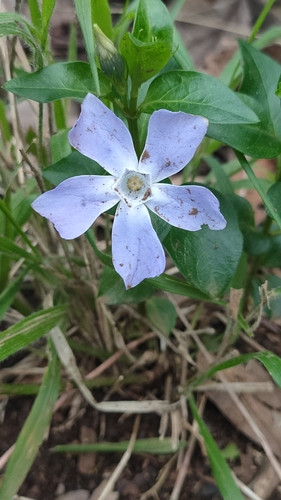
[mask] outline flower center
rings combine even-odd
[[[129,177],[127,183],[127,185],[130,191],[138,191],[142,188],[143,184],[143,182],[141,178],[136,175],[132,175],[134,176]]]
[[[133,170],[125,169],[124,173],[121,176],[117,181],[114,188],[118,194],[122,201],[126,203],[128,207],[131,207],[139,205],[145,202],[147,199],[152,197],[151,186],[151,181],[150,174],[142,173]]]

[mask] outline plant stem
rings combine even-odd
[[[260,196],[263,202],[267,208],[269,213],[272,218],[278,225],[281,230],[281,219],[274,206],[263,189],[253,171],[249,163],[241,152],[234,150],[234,152],[240,164],[246,173],[249,179]]]
[[[253,28],[249,38],[248,41],[250,43],[253,41],[259,31],[265,20],[272,7],[275,2],[275,0],[268,0],[258,18]]]
[[[135,149],[137,156],[139,157],[141,152],[140,149],[140,145],[138,127],[138,123],[136,118],[137,104],[137,90],[132,88],[130,103],[129,110],[129,116],[127,119],[130,132],[131,133]]]

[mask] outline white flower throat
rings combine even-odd
[[[121,200],[125,202],[128,207],[134,207],[143,203],[147,200],[152,198],[151,179],[150,174],[146,173],[141,173],[133,170],[125,169],[124,173],[120,177],[117,181],[115,185],[114,189],[119,196]]]

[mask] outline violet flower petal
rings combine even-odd
[[[152,192],[153,198],[145,203],[147,207],[171,225],[183,229],[191,231],[196,231],[201,229],[201,225],[206,224],[213,230],[219,230],[224,229],[226,225],[226,221],[219,209],[219,202],[209,189],[201,186],[179,186],[164,184],[154,184]]]
[[[54,189],[47,192],[38,197],[32,204],[33,209],[43,216],[47,218],[52,222],[62,238],[71,239],[78,237],[88,229],[99,215],[114,206],[120,200],[113,188],[116,179],[111,176],[95,176],[83,175],[66,179]]]
[[[149,121],[148,132],[144,150],[141,157],[139,165],[139,172],[150,172],[152,177],[152,182],[157,182],[166,178],[180,171],[193,157],[197,148],[203,139],[206,133],[208,125],[208,120],[200,116],[195,116],[180,112],[172,112],[165,110],[160,110],[153,113]]]
[[[123,171],[125,167],[136,170],[138,162],[130,133],[124,123],[96,97],[92,94],[88,94],[82,104],[80,116],[74,126],[70,131],[68,136],[70,144],[76,149],[84,155],[96,161],[106,170],[111,174],[119,176]]]
[[[116,271],[123,279],[127,289],[138,285],[142,280],[160,275],[165,269],[165,256],[163,248],[152,226],[148,211],[143,204],[133,208],[128,208],[126,204],[121,202],[117,209],[113,225],[112,236],[112,249],[113,263]]]

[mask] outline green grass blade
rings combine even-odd
[[[203,437],[213,474],[223,499],[226,500],[244,500],[242,495],[233,478],[227,463],[218,447],[204,422],[201,418],[198,412],[194,399],[192,397],[189,402],[193,415],[198,424],[200,432]]]
[[[17,440],[14,451],[9,461],[0,489],[0,496],[1,500],[11,500],[18,490],[25,478],[37,454],[39,447],[44,439],[44,435],[52,417],[53,408],[58,396],[60,383],[60,365],[54,349],[50,346],[50,361],[40,390],[30,413]]]
[[[7,238],[0,236],[0,253],[6,254],[12,257],[13,259],[18,260],[19,258],[23,258],[28,262],[35,264],[40,264],[41,259],[39,254],[37,259],[34,255],[34,254],[28,252],[11,241]]]
[[[129,441],[121,441],[123,442],[112,443],[108,442],[77,445],[73,444],[67,445],[59,445],[53,448],[53,452],[82,453],[99,452],[104,453],[125,452],[128,447]],[[162,441],[158,438],[149,438],[145,439],[140,439],[135,442],[133,449],[134,453],[165,454],[174,454],[179,449],[187,445],[185,441],[179,442],[177,448],[173,448],[171,438],[164,438]]]
[[[29,269],[28,267],[23,269],[21,273],[17,276],[17,278],[8,285],[3,291],[0,295],[0,321],[8,308],[12,303],[15,297],[19,291],[20,291],[23,280]]]
[[[81,28],[84,38],[88,59],[90,64],[97,95],[99,95],[100,91],[98,75],[97,68],[95,60],[95,46],[93,34],[92,19],[92,15],[91,0],[74,0],[77,15]]]
[[[30,343],[46,334],[55,326],[60,322],[65,315],[66,307],[61,305],[41,311],[35,313],[22,320],[0,333],[0,361],[30,344]]]
[[[42,23],[42,19],[41,12],[39,6],[38,0],[28,0],[28,4],[30,12],[31,19],[33,24],[38,30],[39,32],[41,31]]]
[[[0,209],[11,223],[16,229],[17,231],[21,236],[23,240],[31,249],[35,255],[40,256],[39,252],[37,250],[32,244],[29,239],[21,228],[20,226],[14,218],[7,207],[4,201],[0,199]]]

